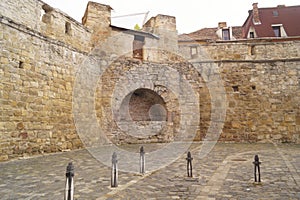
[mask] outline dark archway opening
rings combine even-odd
[[[167,113],[166,104],[162,97],[152,90],[143,88],[140,88],[131,93],[126,96],[121,105],[120,112],[121,116],[121,120],[128,121],[167,121]]]

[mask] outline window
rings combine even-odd
[[[230,40],[230,34],[229,29],[222,29],[222,39],[225,40]]]
[[[273,11],[273,15],[274,17],[278,17],[279,15],[278,11],[274,10],[276,11]]]
[[[250,32],[250,38],[254,38],[254,32]]]
[[[275,35],[275,37],[281,37],[281,27],[279,26],[274,26],[272,27]]]
[[[255,55],[255,45],[250,45],[248,48],[248,54],[251,55]]]
[[[191,46],[193,47],[190,47],[191,58],[196,58],[198,53],[197,47],[195,46]]]
[[[233,92],[239,92],[239,86],[232,86]]]
[[[24,63],[25,62],[21,61],[19,63],[19,68],[23,69],[24,67]]]
[[[142,61],[143,57],[143,49],[145,38],[144,36],[136,35],[134,35],[133,48],[133,57],[139,59],[141,59]]]
[[[65,34],[71,34],[71,24],[68,22],[66,22],[65,25]]]

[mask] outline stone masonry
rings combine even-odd
[[[284,39],[270,40],[272,39],[257,39],[226,43],[222,42],[218,42],[207,45],[198,45],[198,56],[192,59],[189,51],[191,47],[195,47],[195,44],[186,44],[182,43],[181,49],[185,56],[191,58],[191,62],[206,65],[212,61],[218,65],[226,91],[228,105],[223,132],[221,136],[221,140],[244,141],[260,141],[273,140],[283,142],[295,142],[299,143],[299,114],[300,110],[299,97],[299,84],[300,79],[299,56],[300,44],[299,40],[293,41],[284,41]]]
[[[149,20],[141,31],[128,30],[110,25],[110,6],[89,2],[81,24],[64,13],[39,0],[16,1],[5,0],[0,3],[0,139],[0,161],[39,154],[77,149],[102,143],[135,143],[168,142],[179,140],[191,140],[218,139],[222,141],[244,141],[255,142],[272,140],[279,142],[300,142],[300,38],[286,39],[259,39],[199,44],[195,41],[182,42],[177,40],[176,19],[170,16],[160,15]],[[215,135],[207,137],[208,133],[215,133]],[[191,55],[191,47],[196,54]]]

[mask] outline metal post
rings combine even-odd
[[[74,174],[74,167],[72,163],[73,162],[70,162],[67,167],[66,170],[66,181],[65,194],[65,198],[63,199],[68,200],[73,200],[74,194],[74,178],[73,180]]]
[[[257,171],[258,173],[258,182],[261,182],[260,166],[261,162],[259,160],[259,159],[258,155],[255,155],[253,165],[254,163],[254,179],[256,183],[257,181]]]
[[[192,173],[192,163],[193,157],[192,159],[191,154],[189,151],[187,154],[187,159],[186,157],[187,163],[187,175],[188,177],[192,177],[193,176]]]
[[[118,172],[117,161],[118,163],[117,158],[117,154],[114,152],[112,156],[112,165],[111,180],[111,187],[118,187]]]
[[[140,148],[140,173],[144,174],[145,172],[145,152],[143,146]]]

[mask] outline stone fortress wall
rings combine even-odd
[[[0,83],[1,115],[0,125],[1,133],[1,153],[0,160],[5,160],[23,155],[29,155],[60,151],[68,149],[76,149],[82,147],[81,141],[76,133],[75,126],[72,117],[72,90],[76,68],[87,55],[87,51],[89,40],[91,33],[81,25],[60,12],[53,10],[43,15],[43,7],[44,3],[40,1],[1,1],[1,29],[0,33],[1,47],[0,57],[1,66],[0,73],[1,79]],[[73,36],[65,33],[65,22],[71,23]]]
[[[282,142],[300,142],[300,41],[296,39],[288,41],[276,40],[254,40],[219,42],[201,45],[195,41],[177,43],[176,21],[174,17],[160,15],[149,20],[141,31],[124,30],[118,27],[110,26],[110,6],[89,2],[82,24],[74,20],[66,14],[38,0],[19,1],[5,0],[0,2],[0,40],[1,44],[0,59],[0,160],[6,160],[24,156],[78,149],[84,146],[77,132],[73,111],[74,87],[76,76],[85,61],[92,56],[100,57],[107,63],[112,63],[99,82],[95,105],[83,104],[88,109],[96,109],[96,114],[100,125],[104,130],[109,131],[108,136],[113,142],[166,142],[176,139],[180,133],[179,122],[182,118],[188,121],[200,112],[200,121],[191,125],[196,127],[196,140],[203,140],[211,121],[219,119],[210,116],[215,112],[212,106],[224,101],[226,105],[226,118],[220,141],[247,141],[254,142],[270,140]],[[143,116],[133,114],[136,109],[142,111],[145,107],[134,105],[144,103],[147,108],[156,105],[167,110],[154,124],[151,129],[155,130],[165,126],[160,134],[149,137],[146,141],[125,136],[129,128],[126,120],[122,122],[123,130],[117,127],[111,112],[113,95],[119,94],[126,99],[127,93],[114,89],[123,74],[132,81],[142,83],[127,91],[138,96],[130,104],[131,114],[139,125],[150,122]],[[198,107],[200,111],[191,106],[181,110],[179,97],[162,83],[177,72],[191,85],[191,89],[196,95],[194,100],[186,103]],[[205,83],[210,81],[210,68],[213,64],[217,66],[226,92],[226,99],[212,99]],[[149,81],[151,85],[143,82],[144,77],[155,77]],[[135,58],[135,50],[139,50],[143,57]],[[97,51],[98,44],[106,44],[101,51]],[[162,68],[165,74],[157,78]],[[191,56],[191,48],[196,48]],[[147,98],[138,98],[142,94]]]
[[[190,59],[190,62],[204,66],[209,65],[213,62],[218,65],[219,71],[222,77],[227,96],[227,108],[226,119],[220,140],[231,141],[250,141],[254,142],[271,140],[279,142],[294,142],[299,143],[300,137],[300,71],[300,41],[298,37],[288,41],[286,38],[278,39],[266,39],[245,40],[226,42],[216,42],[204,45],[198,45],[193,42],[181,42],[180,49],[184,56]],[[191,48],[197,48],[198,55],[191,55]]]

